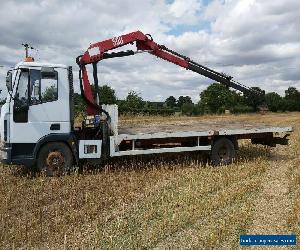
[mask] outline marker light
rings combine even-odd
[[[34,62],[34,58],[32,57],[26,57],[24,61],[27,62]]]

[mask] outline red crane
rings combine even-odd
[[[221,83],[228,87],[231,87],[244,93],[247,92],[251,92],[255,94],[262,94],[243,85],[233,80],[231,76],[221,73],[199,64],[191,60],[187,57],[169,49],[166,46],[155,43],[150,34],[144,34],[139,31],[134,32],[91,44],[87,51],[81,56],[77,57],[76,61],[80,68],[79,72],[79,76],[81,91],[83,97],[87,103],[87,111],[88,115],[94,115],[103,111],[93,96],[87,72],[86,65],[91,63],[93,66],[93,74],[96,91],[98,93],[97,63],[102,60],[117,57],[130,56],[140,52],[147,52],[164,60],[168,61],[186,69],[193,71],[213,80]],[[136,43],[136,51],[131,50],[107,53],[107,52],[125,45]]]

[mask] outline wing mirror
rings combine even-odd
[[[7,72],[6,81],[6,85],[8,92],[12,92],[12,72],[10,71]]]

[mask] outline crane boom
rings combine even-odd
[[[163,45],[160,45],[154,42],[151,35],[137,31],[95,43],[90,45],[87,51],[76,59],[77,63],[80,67],[79,76],[81,91],[83,97],[87,103],[87,112],[90,116],[98,113],[102,110],[95,100],[92,93],[86,67],[87,64],[93,64],[93,76],[96,90],[98,90],[97,63],[102,60],[118,57],[130,56],[140,52],[147,52],[157,57],[202,75],[225,85],[225,86],[233,88],[244,93],[251,93],[259,95],[263,93],[249,88],[238,82],[233,80],[233,77],[227,75],[216,71],[193,61],[189,58],[170,49]],[[132,44],[136,42],[137,51],[130,50],[117,52],[107,52],[128,44]]]

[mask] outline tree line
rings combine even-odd
[[[282,111],[300,111],[300,92],[294,87],[288,87],[283,97],[275,92],[266,93],[258,87],[252,87],[252,89],[263,94],[260,95],[254,94],[251,92],[242,94],[228,88],[224,85],[215,82],[200,93],[200,101],[194,104],[190,96],[180,96],[176,99],[174,96],[170,96],[163,102],[155,102],[145,101],[136,91],[130,91],[124,100],[118,100],[114,89],[107,85],[99,86],[99,95],[101,104],[117,104],[119,108],[119,113],[124,114],[166,115],[172,115],[177,112],[186,115],[220,114],[228,110],[232,113],[239,113],[256,112],[263,108],[273,112]],[[74,97],[75,111],[78,114],[84,112],[85,108],[85,103],[79,94],[75,93]],[[96,89],[92,88],[94,94]]]

